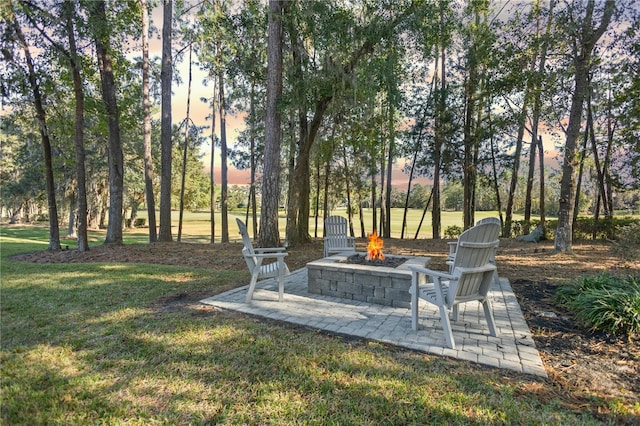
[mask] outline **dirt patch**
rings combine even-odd
[[[613,399],[620,400],[629,408],[640,399],[640,342],[636,340],[630,342],[602,333],[593,333],[580,327],[570,315],[555,302],[554,295],[557,288],[584,274],[591,274],[608,270],[640,275],[640,262],[623,261],[611,253],[610,244],[603,242],[574,242],[572,255],[554,253],[552,242],[529,243],[512,240],[502,240],[496,257],[500,275],[509,279],[538,348],[549,376],[564,401],[575,401],[575,408],[599,412],[609,410],[605,401]],[[84,254],[73,250],[54,252],[43,251],[15,256],[16,260],[40,263],[105,262],[133,262],[187,266],[220,270],[246,270],[246,265],[240,254],[242,246],[238,243],[215,244],[167,243],[96,246]],[[407,240],[387,239],[385,243],[384,253],[399,255],[431,256],[430,268],[446,270],[447,240]],[[323,254],[322,240],[315,240],[301,247],[289,248],[286,261],[291,270],[302,268],[309,262],[321,258]],[[196,315],[209,314],[207,310],[199,309],[197,301],[211,294],[184,294],[157,301],[158,313],[169,312],[190,307]],[[357,246],[359,251],[365,251],[367,239],[358,239]],[[631,423],[639,421],[637,412],[622,420]],[[603,398],[599,404],[593,397]]]

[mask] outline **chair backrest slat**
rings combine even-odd
[[[499,242],[500,225],[494,222],[485,222],[470,228],[461,234],[456,249],[454,263],[452,269],[454,276],[460,277],[453,282],[447,297],[447,303],[451,304],[460,299],[476,298],[479,293],[488,291],[493,275],[493,267],[490,262],[493,253]],[[466,272],[470,268],[478,268],[472,272]]]
[[[248,234],[246,226],[239,218],[235,218],[241,235],[243,240],[244,247],[242,251],[246,262],[250,270],[254,270],[253,269],[257,263],[257,259],[252,255],[255,255],[255,251],[251,240]],[[245,256],[249,254],[252,256]]]

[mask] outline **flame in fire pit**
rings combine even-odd
[[[369,241],[367,248],[366,260],[384,260],[385,256],[382,252],[382,248],[384,244],[383,240],[377,236],[376,230],[373,233],[368,235]]]

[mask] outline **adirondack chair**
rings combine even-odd
[[[349,236],[348,229],[348,223],[346,218],[339,216],[329,216],[324,223],[325,236],[324,239],[324,257],[327,257],[335,253],[340,253],[354,251],[356,250],[356,243],[355,238]]]
[[[244,246],[242,250],[243,256],[250,272],[252,276],[246,298],[246,304],[251,302],[257,281],[269,278],[276,278],[278,283],[279,295],[279,301],[283,301],[284,283],[282,278],[290,273],[289,269],[283,259],[288,255],[284,247],[272,248],[254,248],[251,240],[248,234],[246,226],[240,219],[236,218],[240,233],[242,237]],[[263,260],[275,260],[267,264],[263,264]]]
[[[449,242],[449,253],[448,258],[446,263],[449,265],[451,274],[453,271],[453,266],[456,253],[457,241]],[[485,223],[493,223],[498,225],[499,230],[501,226],[501,222],[499,218],[492,217],[488,217],[480,220],[476,223],[476,226]],[[490,257],[490,264],[496,265],[495,257],[498,247],[497,243]],[[499,285],[499,278],[498,274],[497,269],[494,275],[494,282]]]
[[[410,266],[412,273],[411,303],[412,317],[412,327],[414,331],[418,329],[418,303],[419,297],[438,307],[446,341],[449,348],[456,349],[449,317],[451,311],[453,321],[457,320],[459,304],[474,301],[480,302],[483,306],[485,316],[491,336],[496,336],[495,323],[490,302],[487,295],[496,270],[496,266],[489,262],[498,240],[500,226],[494,223],[484,223],[475,226],[462,233],[457,243],[455,258],[450,272],[446,273],[416,266]],[[426,281],[427,276],[431,282]]]

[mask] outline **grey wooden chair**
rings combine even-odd
[[[457,241],[452,241],[454,242],[449,242],[449,251],[448,258],[446,263],[448,264],[450,269],[449,272],[452,273],[453,271],[453,266],[456,253]],[[493,217],[488,217],[480,220],[476,223],[476,226],[485,223],[492,223],[497,224],[499,228],[498,235],[499,235],[501,227],[501,222],[499,218]],[[499,244],[499,242],[497,243],[490,257],[490,263],[497,266],[495,258]],[[496,267],[496,271],[494,275],[494,279],[495,283],[499,285],[499,277],[498,272]]]
[[[251,302],[257,281],[262,279],[273,278],[277,279],[279,294],[279,301],[283,301],[284,286],[283,277],[290,273],[289,269],[283,259],[288,255],[284,247],[270,248],[254,248],[251,240],[248,234],[246,226],[240,219],[236,218],[240,233],[242,237],[244,246],[242,250],[242,253],[251,275],[251,279],[248,291],[246,297],[246,304]],[[271,263],[263,264],[263,260],[274,260]]]
[[[494,223],[484,223],[475,226],[463,232],[457,242],[456,253],[450,272],[441,272],[416,266],[410,266],[412,273],[411,301],[412,319],[412,326],[413,330],[418,330],[419,306],[419,297],[438,307],[446,341],[450,348],[455,349],[455,344],[449,316],[456,322],[458,315],[458,304],[476,301],[482,304],[485,316],[491,336],[496,336],[496,327],[488,294],[496,269],[495,265],[490,263],[491,256],[498,242],[500,226]]]
[[[331,254],[347,252],[355,252],[356,248],[356,242],[354,237],[349,236],[348,223],[346,218],[339,216],[329,216],[324,223],[325,236],[324,239],[324,257],[330,256]]]

